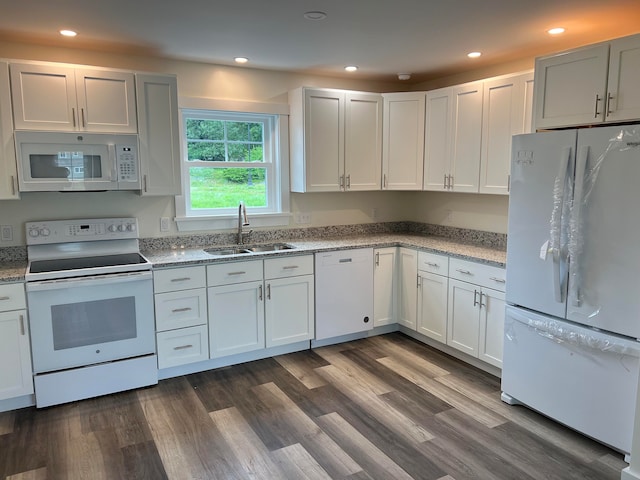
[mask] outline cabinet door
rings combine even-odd
[[[263,285],[262,281],[256,281],[208,288],[208,296],[209,339],[211,359],[260,349],[265,347]]]
[[[449,278],[449,283],[447,344],[474,357],[478,357],[479,337],[479,312],[478,308],[480,293],[480,288],[468,283]]]
[[[505,293],[494,290],[483,288],[481,293],[479,345],[478,358],[488,363],[500,368],[502,367],[503,349],[504,322],[505,318]]]
[[[11,100],[8,65],[6,62],[0,62],[0,200],[15,199],[19,198],[17,179],[17,168],[15,151],[13,139],[13,124],[11,110]]]
[[[314,335],[314,275],[304,275],[301,276],[268,280],[265,286],[266,301],[265,310],[266,347],[273,347],[312,339]]]
[[[417,251],[405,248],[400,248],[398,254],[399,278],[398,323],[410,329],[416,330],[417,310]]]
[[[71,131],[78,130],[78,117],[75,80],[75,70],[70,67],[45,65],[11,64],[10,69],[15,129],[22,130]]]
[[[464,192],[479,192],[479,178],[482,134],[482,118],[483,82],[474,82],[472,83],[453,87],[452,99],[453,103],[453,118],[450,172],[452,176],[450,183],[453,191]]]
[[[382,95],[350,92],[346,92],[345,142],[344,175],[344,187],[346,191],[367,190],[380,190],[381,186],[382,144],[382,116],[383,104]]]
[[[572,52],[536,59],[535,70],[535,128],[539,129],[595,123],[604,119],[609,48],[609,44],[583,48]]]
[[[448,278],[443,276],[425,272],[419,272],[419,277],[420,287],[418,291],[418,300],[417,331],[420,333],[443,343],[447,343],[447,307],[448,285]]]
[[[640,119],[640,90],[637,85],[640,77],[640,34],[629,37],[611,41],[607,90],[608,89],[607,103],[605,115],[605,120],[612,122]]]
[[[426,101],[425,139],[424,164],[424,190],[444,191],[447,187],[447,179],[445,175],[449,175],[452,119],[452,89],[451,87],[426,92]]]
[[[182,190],[178,101],[177,100],[177,82],[175,76],[136,74],[136,80],[138,121],[140,149],[140,158],[142,177],[142,195],[146,196],[159,195],[180,195]]]
[[[339,191],[344,188],[344,143],[345,96],[344,92],[333,90],[320,90],[304,89],[304,132],[306,175],[306,192],[314,192]]]
[[[511,136],[518,134],[525,133],[525,106],[526,82],[532,77],[532,73],[498,78],[490,80],[484,82],[482,133],[482,144],[479,193],[508,194],[511,156]]]
[[[133,73],[119,72],[114,72],[102,70],[76,69],[76,88],[77,94],[79,129],[92,132],[129,133],[138,133],[137,124],[134,77]]]
[[[397,248],[391,247],[378,249],[374,250],[374,327],[396,323],[396,300],[398,287],[396,261],[397,255]]]
[[[423,178],[424,148],[425,94],[418,92],[412,93],[396,93],[383,95],[384,99],[383,142],[383,189],[392,190],[421,190]]]
[[[33,385],[33,378],[26,310],[0,313],[0,400],[31,394],[34,392]]]

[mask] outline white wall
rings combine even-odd
[[[239,67],[224,66],[164,59],[146,56],[96,52],[4,42],[0,42],[0,58],[50,61],[94,65],[115,68],[178,74],[179,96],[200,97],[266,102],[287,103],[287,91],[302,86],[313,86],[382,92],[406,90],[407,84],[365,82],[352,78],[317,77]],[[465,195],[412,192],[348,192],[350,193],[292,194],[291,200],[292,212],[311,213],[311,226],[360,223],[380,221],[413,220],[500,232],[506,232],[506,199],[477,195]],[[139,219],[141,237],[177,235],[173,222],[170,231],[166,233],[159,230],[160,217],[175,217],[174,197],[142,197],[128,192],[107,192],[102,193],[24,193],[19,201],[0,201],[0,224],[14,226],[14,239],[10,242],[1,242],[0,246],[24,245],[24,225],[25,221],[66,218],[118,216],[134,216]],[[443,215],[443,211],[453,211],[452,220]],[[417,90],[426,89],[426,83],[412,87]],[[445,80],[454,83],[461,81],[457,77]],[[498,68],[490,71],[501,73],[509,71]],[[442,85],[431,82],[430,89]],[[289,225],[298,226],[294,222],[295,214]],[[372,208],[377,210],[374,218]]]

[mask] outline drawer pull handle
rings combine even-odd
[[[427,262],[427,265],[434,268],[438,268],[440,267],[439,264],[430,262]]]
[[[190,277],[181,277],[179,278],[175,278],[171,279],[171,282],[180,282],[192,280],[191,279]]]
[[[456,269],[456,271],[458,271],[460,273],[467,275],[474,275],[468,270]]]
[[[173,308],[172,313],[177,313],[190,311],[193,309],[190,307],[183,307],[185,308],[180,308],[174,309]]]
[[[506,280],[502,278],[492,277],[490,277],[490,280],[500,283],[506,283]]]
[[[0,296],[0,301],[6,301],[11,299],[11,297],[9,296],[2,296],[1,298]]]
[[[298,265],[292,265],[290,266],[285,266],[284,265],[283,270],[288,270],[300,268],[299,267]]]
[[[232,276],[238,275],[242,275],[246,274],[246,271],[237,271],[233,272],[228,272],[227,275]]]
[[[352,258],[344,258],[339,260],[339,263],[348,263],[352,262]]]
[[[188,345],[183,345],[174,347],[173,349],[177,351],[178,350],[188,349],[193,347],[193,345],[191,344],[186,344]]]
[[[25,334],[25,330],[24,317],[23,315],[19,315],[20,327],[20,333],[23,337]]]

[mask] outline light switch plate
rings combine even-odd
[[[168,232],[170,229],[170,221],[169,217],[161,217],[160,222],[160,231],[163,232]]]
[[[0,241],[4,242],[8,242],[13,241],[13,229],[12,225],[0,225]]]

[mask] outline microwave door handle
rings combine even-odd
[[[111,161],[112,166],[111,179],[113,181],[117,181],[118,179],[118,171],[116,151],[116,147],[115,145],[111,143],[107,145],[108,149],[108,154]]]

